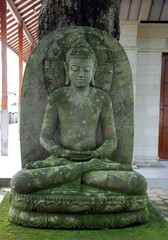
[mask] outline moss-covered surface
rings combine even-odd
[[[20,240],[42,240],[40,239],[47,240],[104,240],[102,239],[111,240],[123,240],[121,239],[128,240],[168,240],[168,224],[161,215],[157,212],[155,208],[150,204],[149,205],[150,218],[147,224],[127,228],[119,229],[115,229],[107,230],[105,229],[99,230],[46,230],[36,229],[19,226],[12,224],[8,221],[8,211],[9,207],[8,196],[6,195],[0,206],[0,239],[13,240],[19,239]]]
[[[94,87],[104,90],[111,98],[113,106],[113,110],[115,125],[117,136],[117,148],[112,154],[111,159],[122,164],[132,164],[133,136],[133,127],[134,123],[133,118],[133,89],[130,64],[124,50],[117,40],[109,35],[105,32],[98,29],[85,27],[69,27],[53,31],[42,39],[31,55],[26,66],[22,90],[20,118],[20,132],[21,150],[22,168],[29,162],[45,159],[50,155],[41,145],[39,140],[47,102],[48,94],[65,85],[66,79],[65,68],[66,54],[77,39],[85,40],[96,55],[97,64],[94,81]],[[101,145],[102,141],[102,128],[102,123],[98,127],[96,143],[97,147]],[[69,110],[76,122],[73,121],[76,126],[76,131],[80,129],[80,126],[75,124],[80,116],[78,109],[75,107],[76,114],[72,113],[73,105]],[[63,118],[57,125],[55,142],[60,145],[60,127]],[[90,119],[87,118],[88,114],[84,110],[85,117],[82,121],[87,119],[86,126],[93,126],[89,123]],[[66,99],[63,91],[60,91],[60,100]],[[68,130],[73,132],[72,124],[67,122]],[[61,101],[55,105],[61,106]],[[69,148],[64,143],[63,148]],[[63,138],[61,128],[61,142]],[[75,145],[72,150],[77,150]],[[94,125],[97,126],[96,120]],[[93,100],[91,105],[95,102]],[[95,147],[92,143],[94,149]]]

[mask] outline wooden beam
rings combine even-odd
[[[7,41],[12,41],[10,40],[15,39],[16,35],[18,37],[17,35],[19,35],[15,33],[17,32],[14,33],[11,35],[7,37]]]
[[[38,28],[38,24],[33,25],[35,26],[31,26],[31,31],[33,32],[37,30]]]
[[[13,24],[14,23],[16,23],[14,18],[9,18],[11,19],[7,19],[7,26],[9,26]]]
[[[12,42],[12,47],[14,50],[18,48],[19,48],[19,41],[17,41],[13,44]]]
[[[2,62],[2,109],[7,109],[8,104],[7,97],[7,40],[6,23],[6,1],[2,0],[0,0],[0,4],[1,22],[1,44]]]
[[[24,46],[27,45],[31,46],[27,40],[28,39],[24,39],[23,37],[23,44]]]
[[[130,0],[128,12],[127,16],[127,20],[129,20],[130,12],[131,8],[132,0]]]
[[[152,4],[152,0],[142,0],[141,9],[140,8],[139,19],[137,19],[141,21],[142,20],[147,21],[150,14],[150,12]]]
[[[33,16],[39,16],[39,13],[41,9],[41,5],[37,10],[36,8],[36,13],[32,13],[32,12],[25,16],[25,17],[23,15],[23,20],[26,19],[28,22],[30,17],[31,18]]]
[[[26,0],[15,0],[15,4],[17,7],[21,5],[25,4]],[[31,0],[27,0],[29,1]]]
[[[18,27],[15,23],[15,26],[13,28],[7,29],[7,35],[9,36],[13,33],[17,31],[17,27]]]
[[[26,26],[29,28],[30,29],[31,29],[35,26],[38,26],[38,24],[37,20],[33,22]]]
[[[16,36],[17,34],[18,36],[18,32],[16,28],[15,30],[11,31],[7,34],[7,40],[12,38]]]
[[[130,5],[130,0],[123,0],[125,1],[121,1],[120,6],[120,19],[123,20],[127,20],[128,18],[129,11]]]
[[[18,31],[19,33],[19,99],[18,104],[20,108],[21,91],[22,84],[23,78],[23,22],[21,22],[21,25],[20,23]]]
[[[164,4],[165,4],[165,0],[162,2],[162,5],[159,17],[159,21],[160,21],[163,10]]]
[[[23,20],[22,19],[22,18],[19,13],[13,1],[11,0],[7,0],[7,6],[11,12],[13,16],[19,25],[20,25]],[[34,41],[32,37],[25,24],[23,22],[23,31],[26,37],[31,45],[34,45]]]
[[[7,23],[7,31],[11,30],[10,29],[15,27],[16,25],[15,21],[14,23],[13,23],[9,25]]]
[[[38,17],[32,17],[32,19],[29,19],[27,22],[26,20],[24,21],[27,25],[28,29],[30,27],[28,26],[32,26],[31,25],[38,22]]]
[[[27,43],[23,43],[23,55],[24,53],[26,50],[26,49],[30,48],[30,45],[26,44]]]
[[[17,25],[15,21],[13,24],[9,25],[7,23],[7,31],[8,31],[13,28],[14,29]]]
[[[15,42],[18,42],[18,36],[17,36],[11,40],[7,41],[7,44],[10,45],[14,43],[15,45]]]
[[[33,49],[32,48],[31,46],[30,48],[25,51],[23,55],[26,56],[31,53]]]
[[[1,47],[2,67],[2,96],[1,119],[1,155],[4,156],[8,155],[8,126],[9,122],[8,105],[8,96],[7,77],[7,41],[6,22],[6,1],[2,0],[0,0],[0,7],[1,27]]]
[[[33,0],[32,1],[27,3],[27,4],[20,8],[19,7],[19,11],[22,15],[23,14],[26,12],[30,11],[31,9],[34,10],[35,10],[35,7],[40,6],[41,6],[41,2],[40,1],[36,2]]]
[[[27,19],[24,20],[25,24],[28,26],[27,24],[31,25],[29,24],[33,23],[31,22],[38,21],[38,13],[37,15],[33,15],[31,18]]]

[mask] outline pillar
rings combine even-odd
[[[1,155],[3,156],[7,156],[8,154],[8,127],[9,123],[8,104],[8,98],[7,79],[7,42],[6,23],[6,1],[4,0],[0,0],[0,6],[1,26],[1,47],[2,67],[2,98],[1,102],[2,106],[1,113]]]

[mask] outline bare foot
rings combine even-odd
[[[86,168],[87,171],[98,170],[132,170],[131,166],[127,165],[123,165],[115,162],[105,162],[102,160],[95,158],[94,158],[89,161],[85,163],[83,163],[82,167]]]

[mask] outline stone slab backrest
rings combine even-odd
[[[69,27],[54,31],[43,38],[34,50],[30,57],[26,66],[23,83],[21,99],[20,133],[22,167],[24,167],[27,162],[45,159],[50,154],[40,145],[39,138],[41,128],[45,109],[49,93],[54,90],[54,89],[65,85],[65,73],[64,69],[65,55],[68,49],[77,38],[84,38],[95,52],[97,60],[97,70],[95,76],[95,87],[101,88],[108,92],[112,100],[117,134],[117,148],[110,158],[118,162],[128,164],[132,164],[133,138],[134,131],[133,112],[133,93],[132,78],[130,66],[126,53],[118,41],[103,31],[94,28],[82,27]]]

